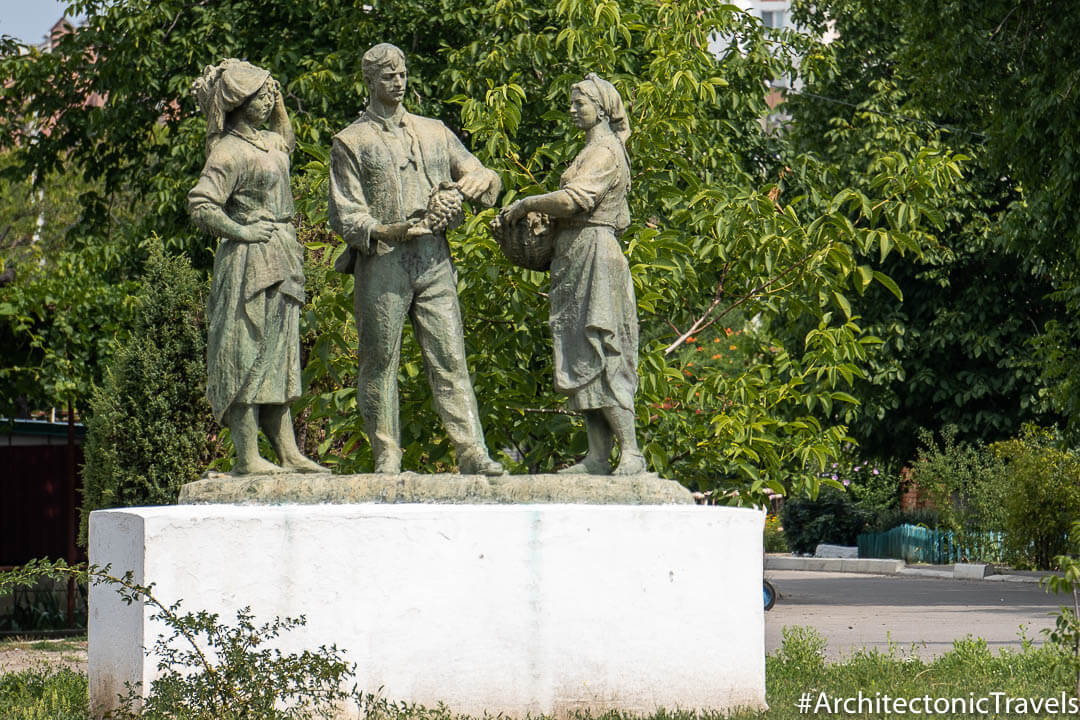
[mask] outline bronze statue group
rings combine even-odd
[[[407,316],[421,351],[436,410],[454,447],[461,474],[501,475],[505,471],[487,450],[466,362],[462,319],[446,230],[462,220],[462,199],[492,207],[503,187],[498,174],[482,165],[441,121],[408,113],[402,104],[408,77],[404,54],[394,45],[378,44],[363,56],[362,69],[370,100],[358,119],[334,137],[331,153],[329,223],[347,246],[334,267],[354,276],[354,310],[359,341],[358,402],[378,473],[401,472],[398,370],[402,330]],[[207,119],[207,159],[199,181],[188,195],[191,217],[201,229],[219,238],[208,305],[208,395],[216,419],[228,426],[237,452],[233,473],[328,472],[297,449],[289,407],[300,395],[299,313],[304,300],[302,253],[292,222],[294,210],[289,181],[289,156],[295,141],[279,87],[267,71],[243,61],[231,59],[207,68],[192,88]],[[636,441],[633,400],[637,385],[638,328],[633,283],[618,238],[629,224],[630,165],[625,143],[631,131],[621,99],[613,85],[591,73],[572,88],[569,114],[586,136],[585,146],[562,176],[559,191],[520,199],[502,209],[497,223],[512,228],[542,216],[550,230],[550,323],[553,340],[555,389],[568,396],[568,407],[583,414],[588,438],[588,455],[561,473],[638,475],[647,468]],[[274,446],[279,465],[259,456],[257,439],[260,427]],[[611,452],[618,442],[619,463],[612,469]]]

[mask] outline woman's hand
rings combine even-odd
[[[526,198],[515,201],[501,211],[500,216],[502,223],[508,227],[513,225],[519,220],[527,214],[528,210],[526,206]]]
[[[267,220],[260,220],[240,227],[242,231],[236,239],[242,242],[253,243],[265,243],[269,241],[275,230],[276,224]]]

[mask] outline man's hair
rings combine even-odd
[[[370,87],[377,74],[385,67],[391,64],[396,60],[405,61],[404,53],[397,47],[388,43],[380,43],[369,49],[362,57],[362,70],[365,83]]]

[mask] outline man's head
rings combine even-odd
[[[362,58],[362,69],[365,82],[371,98],[385,105],[394,106],[400,103],[404,95],[407,77],[404,53],[393,44],[381,43],[368,50]]]

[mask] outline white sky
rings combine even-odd
[[[29,44],[37,44],[43,41],[50,27],[63,16],[68,0],[0,0],[0,34],[11,35]]]

